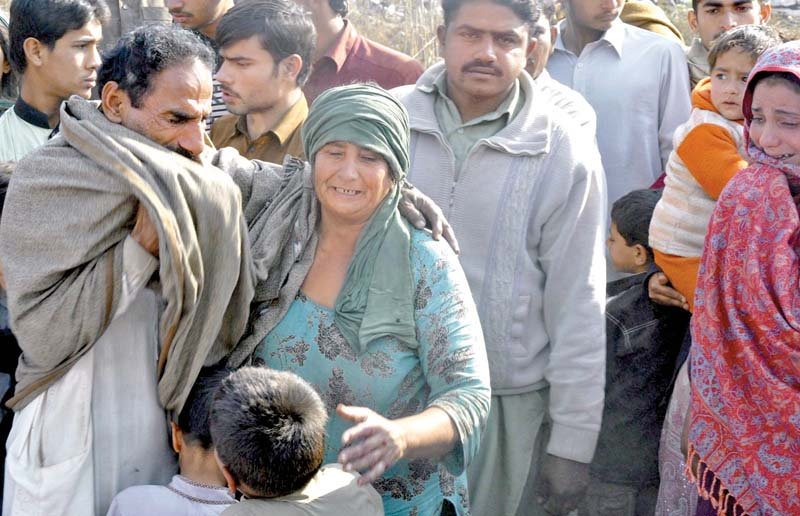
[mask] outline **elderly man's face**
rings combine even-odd
[[[120,95],[119,103],[111,103],[112,116],[107,115],[111,119],[188,158],[197,160],[204,149],[205,127],[205,120],[211,110],[212,92],[211,70],[207,65],[196,59],[172,66],[160,72],[153,77],[150,89],[141,100],[139,107],[133,107],[126,92],[113,89],[113,83],[108,93],[109,85],[103,91],[104,110],[109,109],[107,95]]]

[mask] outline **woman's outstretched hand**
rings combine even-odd
[[[403,426],[388,419],[365,407],[346,406],[339,404],[336,410],[339,417],[355,424],[342,434],[342,449],[338,456],[338,460],[346,471],[354,471],[363,472],[358,481],[358,485],[365,485],[373,482],[380,478],[393,464],[403,457],[407,447],[407,441]]]

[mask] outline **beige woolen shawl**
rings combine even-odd
[[[123,240],[130,234],[139,202],[145,207],[159,234],[159,276],[164,306],[160,320],[159,397],[165,409],[180,410],[202,365],[216,363],[229,354],[244,332],[254,289],[247,229],[242,213],[241,194],[228,173],[189,160],[108,119],[91,103],[75,96],[62,106],[60,135],[18,163],[11,182],[0,226],[0,259],[5,269],[11,325],[23,352],[17,372],[18,388],[9,406],[20,409],[68,371],[88,351],[105,330],[117,308],[121,290]],[[125,363],[108,363],[104,367],[123,368]]]

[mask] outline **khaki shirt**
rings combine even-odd
[[[303,489],[290,495],[269,499],[244,499],[240,502],[231,506],[223,512],[223,516],[328,516],[332,515],[353,516],[383,516],[384,512],[381,498],[372,486],[357,486],[357,474],[343,471],[340,464],[330,464],[322,467],[319,471]]]
[[[303,96],[291,107],[275,127],[253,140],[249,137],[247,129],[246,115],[227,115],[217,120],[212,126],[210,136],[215,148],[232,147],[237,149],[240,154],[245,157],[278,164],[282,164],[285,156],[290,155],[305,159],[304,151],[301,136],[301,127],[308,114],[308,106],[306,100]]]

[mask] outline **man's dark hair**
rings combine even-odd
[[[103,62],[98,72],[98,87],[101,92],[107,82],[114,81],[130,98],[133,107],[138,108],[152,86],[153,77],[165,69],[197,59],[208,66],[211,71],[215,69],[216,56],[213,50],[194,32],[175,26],[155,24],[141,27],[122,36],[115,46],[104,57]]]
[[[744,25],[730,29],[719,36],[712,45],[708,55],[709,69],[713,70],[720,55],[734,49],[750,55],[754,63],[767,49],[780,45],[782,41],[780,34],[774,29],[765,25]]]
[[[513,11],[528,27],[532,26],[539,18],[541,14],[541,5],[535,0],[491,0],[493,3],[507,7]],[[450,22],[454,19],[460,7],[465,4],[476,1],[477,0],[442,0],[442,6],[445,26],[448,26]]]
[[[346,17],[349,11],[348,0],[328,0],[330,8],[337,14],[343,18],[347,18]]]
[[[295,374],[258,367],[243,367],[223,380],[215,396],[211,416],[211,433],[218,457],[237,481],[255,491],[257,496],[270,498],[288,495],[301,489],[309,482],[321,467],[324,456],[327,415],[321,399],[311,386]]]
[[[642,189],[632,191],[615,201],[612,206],[611,213],[611,220],[616,226],[618,232],[625,240],[627,246],[641,245],[647,250],[648,256],[652,260],[652,251],[649,245],[649,227],[655,207],[661,197],[662,190],[650,189]]]
[[[185,442],[189,444],[198,444],[207,451],[213,447],[210,429],[210,415],[215,392],[224,378],[230,374],[232,370],[220,367],[208,367],[202,369],[190,392],[176,421],[178,428],[182,431]]]
[[[316,36],[315,28],[309,16],[292,0],[255,0],[234,5],[221,19],[216,32],[216,42],[221,49],[240,41],[255,36],[259,37],[262,48],[269,52],[277,66],[282,60],[291,55],[296,54],[302,59],[302,66],[297,78],[297,85],[303,87],[310,73],[312,56],[314,51]]]
[[[93,20],[97,20],[104,24],[109,18],[110,12],[105,0],[13,0],[10,7],[9,42],[9,59],[13,69],[18,73],[22,74],[28,66],[24,50],[24,41],[29,38],[35,38],[50,49],[53,49],[57,41],[70,31],[80,29]]]

